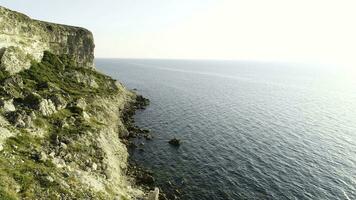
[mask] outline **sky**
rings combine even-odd
[[[157,58],[180,59],[225,59],[313,63],[335,64],[342,65],[356,68],[356,0],[207,0],[84,0],[0,0],[0,5],[26,14],[33,18],[54,22],[85,27],[93,32],[96,44],[95,57],[110,58]]]

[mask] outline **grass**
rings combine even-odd
[[[63,92],[67,93],[73,97],[82,96],[86,96],[95,94],[100,95],[107,95],[116,91],[117,91],[114,80],[109,77],[91,69],[76,66],[74,59],[67,55],[63,55],[59,56],[52,54],[49,52],[45,52],[41,63],[33,62],[31,68],[20,73],[20,74],[23,79],[24,83],[28,89],[37,90],[43,95],[48,92],[49,86],[48,88],[49,82],[53,87],[57,88]],[[78,82],[74,76],[76,74],[80,74],[86,79],[95,81],[99,87],[94,88],[89,85],[82,82]]]
[[[9,98],[15,98],[16,108],[30,112],[34,111],[38,117],[34,120],[35,126],[46,130],[47,134],[42,137],[34,136],[22,129],[22,133],[14,137],[9,138],[4,145],[4,149],[0,154],[0,199],[8,200],[17,199],[58,199],[58,194],[67,197],[66,199],[105,199],[104,195],[84,188],[72,177],[67,178],[67,182],[71,188],[64,188],[59,181],[65,178],[61,175],[64,169],[56,168],[52,162],[48,161],[44,162],[39,162],[37,154],[42,151],[49,153],[58,146],[57,140],[66,141],[68,148],[68,152],[75,153],[81,156],[75,161],[79,163],[89,158],[95,162],[99,162],[103,157],[103,152],[96,146],[95,142],[91,142],[91,145],[86,145],[80,142],[87,132],[91,132],[95,134],[95,130],[99,127],[104,125],[98,122],[86,121],[83,117],[83,109],[72,104],[76,99],[97,96],[104,97],[119,92],[114,80],[109,77],[90,69],[79,67],[69,55],[54,55],[49,52],[45,52],[41,62],[32,62],[32,66],[28,69],[23,71],[18,74],[24,83],[24,87],[14,86],[14,90],[22,92],[20,96]],[[69,103],[67,107],[49,116],[43,116],[36,110],[38,105],[43,98],[48,98],[54,94],[60,94]],[[98,87],[92,87],[84,81],[77,81],[73,74],[78,74],[86,79],[94,80]],[[2,70],[0,73],[0,83],[11,76],[6,72]],[[60,124],[71,118],[75,118],[74,122],[65,127]],[[11,95],[0,89],[0,95]],[[47,176],[54,177],[54,182],[48,181]]]

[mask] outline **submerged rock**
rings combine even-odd
[[[155,182],[155,180],[153,176],[147,173],[144,173],[140,174],[137,178],[137,179],[140,184],[144,184],[151,185]]]
[[[148,140],[152,140],[153,138],[154,137],[150,134],[148,134],[144,135],[145,139]]]
[[[182,141],[176,138],[174,138],[170,140],[169,143],[170,144],[174,146],[180,146],[181,142]]]

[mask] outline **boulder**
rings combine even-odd
[[[76,72],[72,73],[66,73],[65,76],[73,77],[71,78],[77,82],[77,83],[81,83],[92,88],[98,88],[99,86],[97,82],[96,83],[95,78],[89,75],[84,74],[80,72]]]
[[[3,112],[8,112],[15,111],[16,109],[13,103],[13,99],[9,99],[5,100],[6,99],[0,99],[0,104],[1,108],[5,111]]]
[[[58,94],[55,94],[51,96],[50,99],[54,104],[57,110],[60,110],[66,107],[67,106],[67,102],[62,96]]]
[[[0,69],[8,72],[11,74],[15,74],[25,69],[27,69],[31,67],[31,56],[30,56],[21,50],[20,48],[12,46],[10,46],[5,49],[2,50],[2,55],[0,61]]]
[[[24,111],[15,111],[11,112],[8,112],[6,115],[6,116],[10,123],[14,125],[15,127],[24,128],[28,128],[33,126],[33,121],[30,115],[29,115]]]
[[[56,112],[57,111],[55,106],[53,102],[49,99],[42,99],[39,104],[38,106],[39,108],[38,110],[43,114],[41,115],[48,116]]]
[[[138,182],[142,184],[151,185],[155,182],[155,180],[153,176],[148,173],[144,172],[141,173],[141,174],[136,177]]]
[[[24,86],[23,82],[22,77],[18,75],[13,75],[15,76],[10,76],[10,77],[5,79],[3,83],[2,90],[8,95],[14,98],[18,98],[22,97],[22,90]]]
[[[147,196],[147,200],[159,200],[159,188],[155,187],[155,189],[149,192]]]
[[[44,152],[40,152],[39,157],[39,161],[43,162],[47,161],[48,157],[46,153]]]
[[[174,146],[180,146],[181,142],[179,139],[174,138],[170,140],[169,143],[170,144]]]
[[[86,110],[85,109],[87,105],[86,101],[84,100],[86,99],[80,98],[76,100],[74,104],[75,106],[81,108],[82,110]]]

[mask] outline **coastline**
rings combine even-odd
[[[124,125],[128,131],[127,133],[120,137],[121,141],[125,144],[129,155],[128,158],[128,164],[127,173],[129,177],[133,177],[134,181],[134,185],[136,185],[142,189],[147,195],[155,191],[160,196],[157,198],[148,198],[148,200],[155,200],[162,199],[160,200],[180,199],[181,192],[180,194],[179,188],[175,187],[170,183],[166,184],[163,186],[158,186],[156,181],[158,177],[154,172],[148,169],[144,166],[136,162],[132,157],[132,153],[135,151],[144,152],[144,148],[147,142],[151,141],[155,139],[151,134],[151,130],[142,128],[135,124],[134,116],[136,115],[136,111],[141,110],[145,110],[148,105],[150,104],[150,100],[137,93],[135,89],[130,91],[135,94],[135,100],[128,106],[125,109],[122,113],[122,120]],[[167,140],[167,145],[173,145],[168,142]]]
[[[150,132],[150,130],[141,128],[135,124],[134,116],[135,116],[137,110],[144,110],[150,104],[150,100],[137,93],[137,91],[133,90],[132,91],[135,95],[135,100],[128,105],[121,114],[122,121],[127,130],[127,132],[120,137],[121,141],[125,144],[129,155],[128,160],[127,175],[133,178],[135,185],[139,187],[148,195],[147,200],[156,200],[161,199],[165,200],[168,199],[166,194],[160,188],[156,187],[155,182],[155,177],[153,173],[142,166],[136,163],[131,157],[130,152],[136,149],[140,151],[144,151],[142,143],[137,145],[134,141],[135,138],[145,138],[145,140],[152,140],[153,138]],[[152,197],[149,197],[151,193]]]
[[[94,49],[93,35],[90,31],[81,28],[55,24],[34,20],[20,13],[6,9],[0,6],[0,21],[4,22],[0,31],[0,132],[0,199],[45,199],[49,198],[64,199],[145,199],[154,200],[158,199],[158,191],[142,190],[131,182],[132,178],[127,175],[128,165],[128,151],[120,137],[126,137],[133,126],[124,125],[123,118],[129,119],[124,112],[127,108],[132,116],[136,109],[144,107],[146,100],[141,96],[129,91],[120,83],[110,77],[99,72],[95,69],[93,61]],[[35,37],[37,43],[31,42]]]

